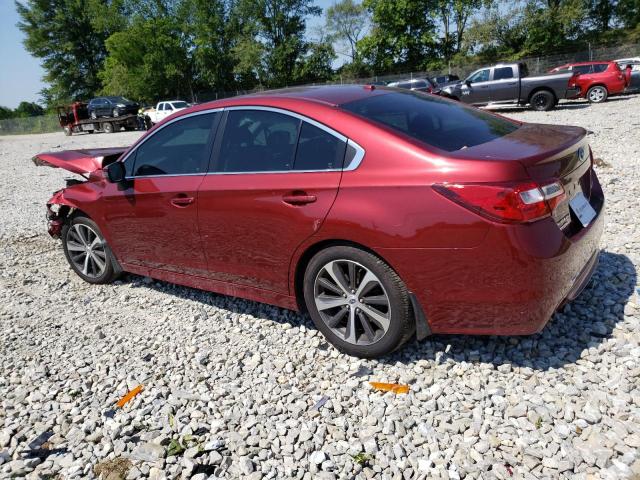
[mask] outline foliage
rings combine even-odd
[[[107,3],[107,0],[91,0],[86,2],[79,0],[27,0],[24,4],[16,1],[16,7],[21,19],[18,26],[26,36],[24,43],[26,49],[35,57],[41,59],[45,72],[44,80],[50,85],[41,93],[49,104],[64,100],[86,98],[100,89],[101,85],[98,73],[106,55],[105,41],[108,35],[108,29],[96,29],[92,23],[92,8],[99,2]]]
[[[372,28],[370,34],[358,42],[358,50],[364,61],[368,62],[376,72],[392,72],[420,70],[425,68],[429,58],[433,58],[436,54],[437,41],[436,36],[436,25],[434,20],[435,0],[364,0],[364,5],[372,16]]]
[[[369,19],[367,11],[363,5],[355,2],[354,0],[342,0],[327,9],[326,14],[326,27],[331,39],[348,48],[348,53],[351,63],[357,62],[357,43],[363,36],[366,30]]]

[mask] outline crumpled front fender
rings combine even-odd
[[[79,206],[73,201],[64,197],[65,190],[63,189],[54,193],[47,203],[47,211],[48,233],[54,238],[60,238],[64,224],[69,215]]]

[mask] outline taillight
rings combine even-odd
[[[531,182],[516,184],[512,183],[486,184],[437,184],[433,186],[436,191],[447,198],[472,211],[493,221],[505,223],[529,223],[550,216],[558,204],[564,200],[565,194],[562,184],[558,181],[542,184]]]

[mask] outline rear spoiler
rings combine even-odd
[[[127,149],[127,147],[113,147],[106,148],[79,150],[70,150],[58,152],[46,152],[38,154],[32,159],[35,165],[40,166],[48,166],[54,168],[62,168],[77,174],[84,175],[100,169],[118,159]]]

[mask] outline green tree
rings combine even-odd
[[[352,63],[357,61],[357,43],[363,36],[367,28],[369,19],[367,9],[361,4],[357,3],[352,0],[342,0],[327,9],[326,14],[326,29],[332,39],[348,49],[348,54]]]
[[[191,58],[195,75],[194,81],[201,89],[232,90],[235,86],[234,72],[235,60],[233,56],[233,49],[237,41],[237,32],[231,18],[231,9],[229,3],[223,0],[182,0],[177,9],[183,37],[184,46],[187,53]]]
[[[379,74],[393,72],[403,72],[423,69],[437,56],[436,25],[434,19],[436,8],[435,0],[364,0],[363,5],[371,12],[373,25],[371,32],[358,42],[358,52],[366,62],[370,64],[374,71]]]
[[[298,81],[307,83],[312,82],[324,82],[331,79],[334,75],[332,64],[335,57],[335,52],[332,44],[326,41],[321,41],[310,44],[307,55],[302,58],[299,63],[299,70],[296,75]]]
[[[616,6],[616,15],[623,27],[636,30],[636,32],[640,33],[640,0],[619,0]]]
[[[441,41],[441,52],[445,61],[449,61],[453,56],[461,52],[463,45],[464,36],[471,16],[479,10],[482,5],[482,0],[439,0],[438,7],[439,17],[443,34]]]
[[[42,116],[45,112],[44,108],[34,102],[30,102],[22,101],[14,111],[14,116],[19,117]]]
[[[161,16],[153,18],[138,18],[125,30],[111,35],[106,42],[108,56],[100,74],[104,94],[118,94],[149,101],[167,97],[193,97],[193,71],[183,41],[183,36],[177,19],[173,16]]]
[[[235,13],[241,20],[241,39],[235,51],[236,57],[240,63],[244,64],[244,71],[250,71],[245,61],[249,59],[257,60],[255,53],[261,50],[263,54],[260,64],[254,64],[252,68],[260,78],[260,82],[270,87],[279,87],[291,84],[297,81],[296,74],[299,70],[299,64],[301,60],[307,53],[309,45],[304,37],[306,25],[305,17],[321,14],[321,9],[313,4],[313,0],[240,0]],[[262,49],[258,48],[256,42],[262,45]]]
[[[2,120],[9,119],[14,117],[14,113],[12,109],[2,106],[0,106],[0,120]]]
[[[16,2],[17,11],[21,19],[17,26],[25,35],[24,46],[35,57],[41,59],[45,72],[44,81],[49,84],[42,93],[48,104],[75,99],[84,99],[90,97],[102,88],[98,75],[106,55],[105,41],[110,33],[104,29],[94,28],[91,5],[98,1],[106,4],[109,0],[26,0],[26,3]]]

